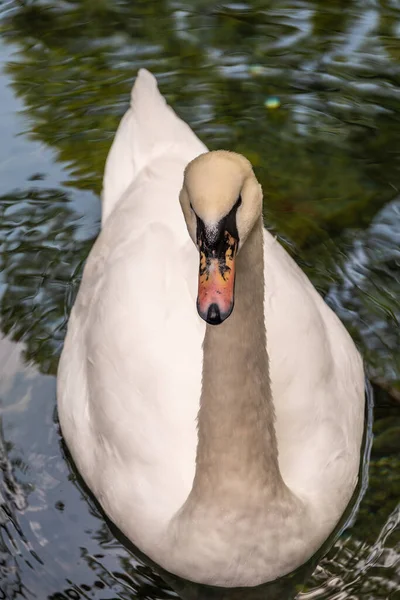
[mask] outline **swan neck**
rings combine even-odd
[[[232,486],[244,490],[260,488],[274,494],[282,483],[277,460],[277,445],[274,426],[274,413],[270,389],[264,310],[264,276],[263,225],[261,217],[249,235],[237,257],[235,292],[235,307],[230,317],[219,326],[207,325],[204,343],[203,382],[198,423],[198,442],[195,479],[192,492],[204,495],[227,492],[232,495]]]

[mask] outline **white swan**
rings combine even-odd
[[[262,226],[262,193],[249,162],[239,155],[222,151],[209,153],[187,125],[178,118],[159,93],[154,76],[141,69],[133,89],[131,107],[122,120],[107,160],[104,180],[102,230],[90,253],[70,320],[58,374],[58,408],[62,431],[78,469],[107,514],[135,545],[166,570],[193,581],[227,587],[256,585],[286,574],[304,562],[320,547],[337,523],[351,497],[357,481],[364,419],[364,377],[361,359],[348,333],[285,250]],[[207,325],[198,312],[207,320],[221,325]]]

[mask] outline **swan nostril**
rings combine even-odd
[[[207,323],[214,325],[219,325],[222,321],[219,306],[215,303],[214,303],[210,305],[210,306],[207,313],[207,317],[206,319]]]

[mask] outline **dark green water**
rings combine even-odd
[[[275,231],[349,329],[364,356],[375,393],[374,438],[367,490],[358,512],[340,538],[315,568],[295,582],[237,595],[187,587],[181,598],[280,598],[352,600],[400,599],[400,574],[400,248],[400,3],[396,0],[264,1],[220,3],[203,0],[67,0],[63,1],[0,0],[0,338],[0,599],[156,599],[177,597],[153,570],[134,557],[114,535],[78,482],[63,452],[55,410],[55,374],[69,312],[81,277],[82,266],[98,230],[101,181],[105,158],[121,115],[127,108],[130,89],[139,66],[153,70],[167,99],[211,149],[223,147],[244,153],[253,163],[266,192],[265,215],[267,225]]]

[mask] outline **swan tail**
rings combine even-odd
[[[134,180],[138,173],[155,159],[165,154],[169,156],[183,156],[188,161],[207,150],[187,124],[178,117],[159,91],[156,78],[146,69],[140,69],[131,93],[131,104],[121,121],[107,158],[103,182],[102,201],[102,226],[121,197]]]

